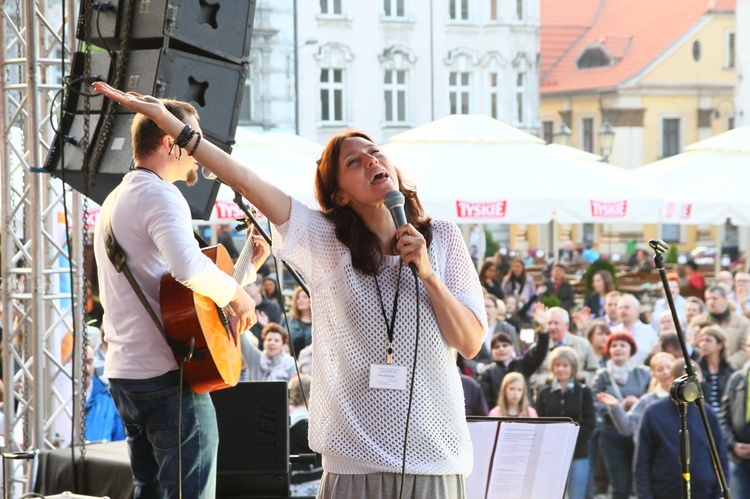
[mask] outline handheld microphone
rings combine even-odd
[[[384,199],[384,204],[389,210],[397,229],[408,224],[404,207],[405,199],[402,193],[396,189],[387,193]],[[410,261],[409,267],[414,275],[417,276],[417,269],[414,263]]]

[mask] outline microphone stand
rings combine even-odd
[[[677,404],[680,417],[680,461],[683,480],[682,485],[682,498],[687,499],[691,498],[690,479],[690,457],[689,434],[687,427],[687,407],[689,403],[694,402],[699,410],[703,427],[709,443],[710,453],[713,466],[722,491],[722,498],[727,499],[732,498],[720,461],[717,448],[707,419],[702,392],[690,359],[685,338],[683,336],[679,319],[669,287],[666,275],[663,255],[669,248],[667,244],[660,240],[652,240],[648,243],[655,252],[655,265],[659,272],[668,304],[670,309],[677,333],[685,363],[686,374],[676,379],[673,383],[670,390],[670,397]]]
[[[272,246],[272,240],[250,209],[243,201],[242,195],[238,191],[233,190],[235,196],[233,200],[237,206],[241,209],[247,218],[252,224],[260,235],[265,239],[269,246]],[[286,261],[278,259],[284,266],[297,283],[308,296],[310,296],[309,289],[297,271],[288,265]]]

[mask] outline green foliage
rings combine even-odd
[[[678,264],[678,250],[677,245],[673,244],[669,248],[668,252],[666,253],[665,260],[665,264]]]
[[[495,241],[490,231],[485,230],[485,246],[486,244],[485,253],[485,258],[491,257],[495,255],[499,251],[500,247],[500,243]]]
[[[593,290],[593,283],[592,285],[593,276],[598,272],[602,270],[609,271],[617,288],[617,284],[616,275],[617,271],[615,266],[610,260],[600,259],[590,264],[583,278],[586,284],[586,295],[588,296]]]
[[[559,298],[558,297],[554,295],[550,295],[546,296],[543,295],[540,299],[541,303],[542,303],[548,308],[556,307],[560,307],[561,306],[561,302]]]

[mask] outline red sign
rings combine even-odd
[[[457,200],[456,203],[457,214],[458,218],[503,218],[506,216],[507,200],[483,203],[470,202]]]
[[[690,218],[692,211],[692,205],[690,204],[683,204],[681,208],[681,218],[682,220],[686,220]]]
[[[599,218],[621,218],[627,216],[627,202],[626,200],[611,202],[606,202],[591,200],[590,203],[592,216]]]
[[[232,220],[243,217],[243,214],[239,207],[233,202],[229,201],[217,200],[215,204],[217,218],[220,220]]]

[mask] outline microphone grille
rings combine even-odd
[[[392,190],[385,195],[384,202],[385,206],[390,210],[397,206],[402,206],[405,204],[405,200],[404,196],[400,191],[396,190]]]

